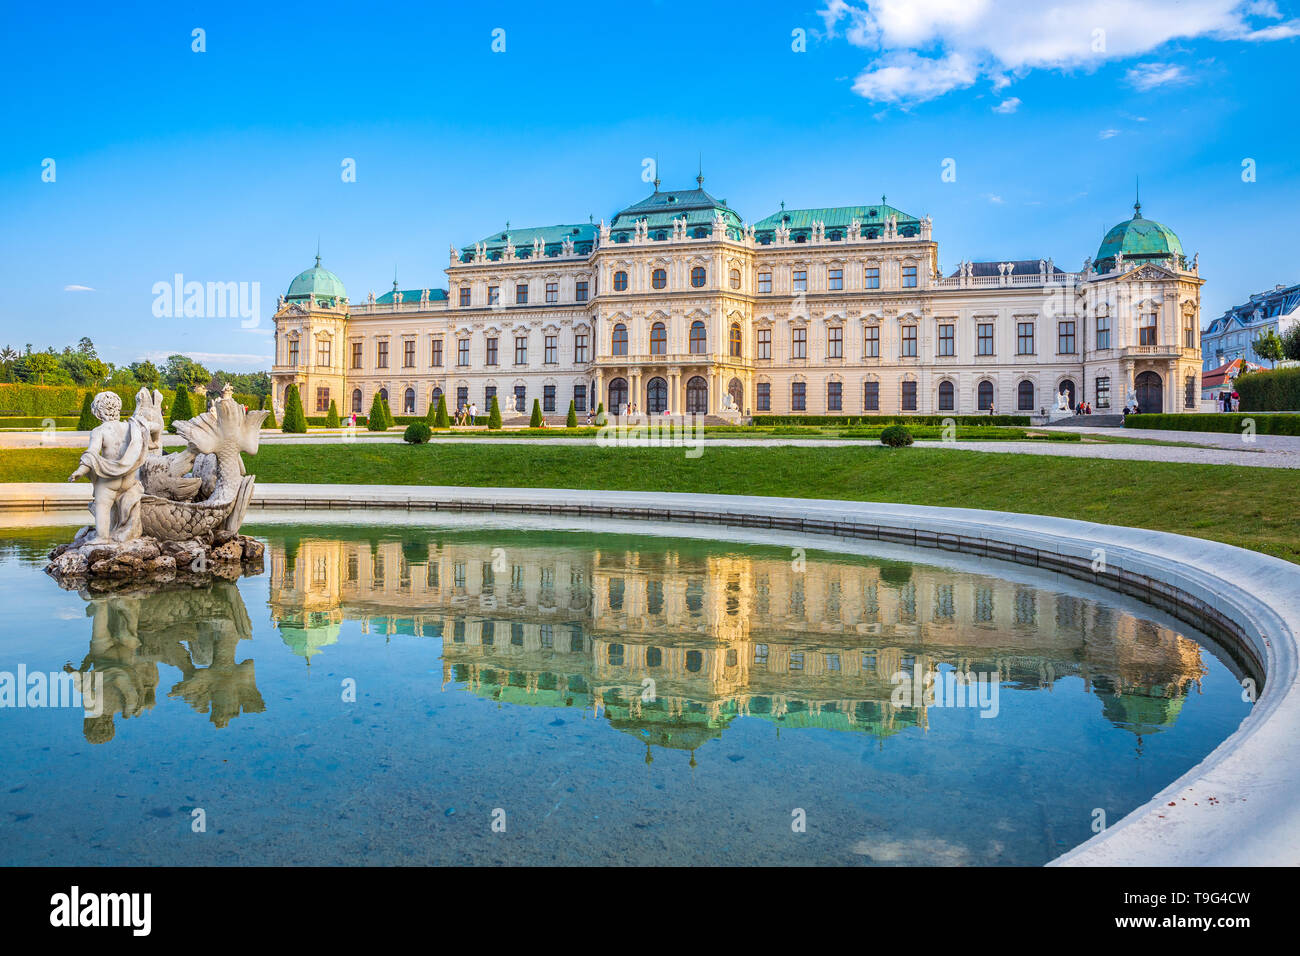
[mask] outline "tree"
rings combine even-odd
[[[566,420],[566,428],[576,428],[578,424],[575,401],[571,399]]]
[[[385,425],[385,429],[396,426],[396,421],[387,398],[383,398],[382,403]]]
[[[450,420],[447,407],[445,395],[440,395],[438,400],[437,409],[433,425],[435,428],[446,429],[450,427]]]
[[[269,411],[261,426],[264,428],[275,428],[277,425],[274,414],[273,403],[269,395],[263,395],[261,401],[261,409]]]
[[[385,409],[383,401],[379,394],[376,392],[367,420],[367,427],[369,431],[378,432],[387,430],[388,426],[385,413]]]
[[[1289,329],[1282,337],[1284,358],[1291,361],[1300,361],[1300,324],[1296,324]]]
[[[285,402],[284,420],[280,430],[285,433],[306,433],[308,429],[305,413],[297,384],[291,384],[286,391]]]
[[[15,377],[20,381],[31,384],[45,385],[56,384],[71,384],[71,378],[61,364],[58,356],[52,352],[31,352],[19,358],[15,364]]]
[[[502,421],[500,409],[496,395],[492,395],[487,426],[489,430],[499,430],[502,426]]]
[[[595,424],[602,426],[606,424],[606,418],[604,410],[603,401],[598,406],[595,417]]]
[[[77,426],[77,430],[82,431],[88,431],[94,429],[99,423],[92,411],[93,393],[88,390],[84,395],[80,415]]]
[[[207,384],[211,377],[211,373],[192,359],[182,354],[174,354],[169,356],[162,372],[163,381],[169,386],[175,388],[193,388],[197,386]]]
[[[540,428],[543,424],[543,419],[539,400],[535,398],[530,421],[530,428]]]
[[[1254,351],[1260,358],[1268,360],[1275,366],[1277,361],[1284,358],[1284,346],[1282,340],[1273,329],[1268,329],[1260,337],[1256,338],[1252,344]]]
[[[169,432],[176,433],[174,422],[179,421],[187,421],[194,417],[194,411],[191,403],[188,389],[177,389],[169,413],[167,423]]]
[[[332,428],[339,428],[341,424],[339,415],[335,401],[331,398],[326,417],[325,427]]]
[[[143,360],[129,364],[129,369],[133,377],[140,385],[151,389],[158,388],[162,381],[161,374],[155,365],[150,360]]]

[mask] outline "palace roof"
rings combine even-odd
[[[1117,253],[1122,253],[1125,259],[1130,261],[1173,258],[1182,261],[1184,254],[1180,240],[1172,230],[1162,224],[1142,217],[1140,202],[1134,202],[1134,217],[1117,225],[1108,231],[1098,250],[1096,258],[1099,272],[1104,262],[1107,269],[1111,266]]]
[[[653,238],[668,238],[674,220],[685,220],[688,230],[708,230],[698,236],[708,235],[711,231],[711,224],[718,213],[722,214],[729,235],[737,239],[744,225],[739,215],[727,205],[726,201],[715,198],[702,188],[702,177],[696,180],[700,185],[697,189],[660,191],[657,187],[651,195],[617,213],[609,226],[613,242],[627,242],[634,232],[636,222],[644,219]]]
[[[423,293],[428,292],[429,302],[445,301],[448,297],[448,290],[437,288],[423,290],[419,289],[409,290],[400,290],[394,289],[376,298],[376,304],[394,304],[396,300],[396,292],[401,291],[403,304],[414,302],[419,302]]]
[[[977,277],[1000,276],[999,267],[1003,262],[987,261],[971,262],[972,275]],[[1039,260],[1013,260],[1012,275],[1040,274]],[[1065,271],[1053,264],[1051,270],[1052,274],[1063,274]],[[956,277],[962,272],[959,268],[950,273],[950,277]]]
[[[320,256],[316,255],[315,266],[301,273],[293,279],[288,289],[286,300],[291,301],[306,299],[314,295],[317,299],[329,301],[331,304],[347,296],[343,283],[336,275],[320,266]]]
[[[1251,295],[1247,302],[1229,309],[1221,316],[1212,321],[1203,334],[1217,334],[1226,331],[1234,325],[1245,328],[1282,315],[1287,315],[1300,307],[1300,283],[1289,286],[1278,286],[1271,290]]]
[[[534,241],[540,238],[544,245],[543,256],[560,255],[565,238],[574,243],[576,253],[585,255],[591,251],[598,229],[593,223],[580,224],[565,224],[539,227],[511,228],[508,223],[506,228],[479,241],[486,246],[486,255],[489,260],[503,259],[508,242],[514,245],[518,258],[531,258]],[[473,254],[478,243],[461,248],[460,257],[466,259]]]

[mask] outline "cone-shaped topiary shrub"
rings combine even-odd
[[[387,399],[383,399],[382,404],[384,415],[386,429],[393,427],[396,423],[395,419],[391,411],[390,405]]]
[[[433,425],[433,427],[441,429],[446,429],[450,427],[450,420],[447,407],[445,395],[440,395],[437,405],[437,409]]]
[[[538,428],[542,427],[543,421],[541,409],[539,400],[535,398],[533,406],[532,413],[530,420],[530,428]]]
[[[286,393],[284,420],[281,427],[283,433],[306,433],[308,429],[305,413],[299,393],[298,386],[294,384],[289,386]]]
[[[499,430],[502,426],[502,419],[497,397],[493,395],[489,412],[487,426],[489,430]]]
[[[178,420],[185,421],[193,418],[195,414],[190,401],[189,391],[183,385],[177,388],[171,405],[167,422],[169,432],[175,433],[174,422]]]
[[[84,431],[93,430],[99,423],[91,409],[93,398],[93,394],[88,391],[84,397],[77,426],[78,431]]]
[[[275,428],[277,425],[274,414],[273,404],[269,394],[261,397],[261,409],[269,411],[262,424],[262,428]]]
[[[382,399],[376,392],[367,420],[367,430],[376,432],[385,431],[388,427],[384,404]]]
[[[595,419],[595,424],[602,426],[606,424],[606,418],[604,410],[603,402],[598,404]]]
[[[575,401],[571,399],[566,420],[566,428],[576,428],[578,424]]]
[[[332,428],[339,428],[341,424],[337,407],[335,401],[331,399],[326,417],[325,427]]]

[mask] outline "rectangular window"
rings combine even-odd
[[[432,340],[431,353],[431,364],[434,368],[443,366],[443,338],[436,338]]]
[[[827,385],[827,410],[837,412],[842,410],[842,383],[838,382],[829,382]]]
[[[329,403],[329,387],[318,387],[316,390],[316,411],[323,413],[328,411]]]
[[[1108,349],[1112,346],[1110,340],[1111,334],[1111,321],[1109,317],[1098,317],[1096,328],[1096,349]]]
[[[558,362],[557,353],[557,335],[547,335],[544,339],[544,364],[555,364]]]
[[[457,388],[457,409],[462,408],[468,404],[468,387],[461,386]]]
[[[758,275],[758,291],[760,294],[772,292],[772,272],[760,272]]]
[[[879,326],[867,326],[864,331],[864,357],[874,358],[878,358],[880,354],[880,330]]]
[[[499,286],[488,286],[488,301],[489,305],[496,305],[500,303],[500,291]]]
[[[941,324],[938,328],[938,356],[955,356],[955,326],[952,324]]]
[[[545,302],[548,304],[553,304],[558,302],[558,282],[547,282],[545,285]]]
[[[828,327],[827,350],[827,358],[838,359],[843,357],[843,327]]]
[[[328,367],[331,363],[331,341],[328,339],[317,339],[317,365]]]
[[[865,270],[865,281],[864,288],[869,289],[880,289],[880,271],[879,267],[867,267]]]
[[[518,336],[515,340],[515,365],[524,365],[528,363],[527,352],[527,348],[528,340],[526,336]]]
[[[587,345],[588,339],[587,334],[575,334],[575,363],[585,363],[588,361],[587,354]]]
[[[843,289],[843,268],[833,268],[828,270],[828,291],[839,291]]]
[[[771,329],[759,329],[757,332],[757,348],[756,353],[758,359],[771,359]]]
[[[1076,325],[1074,321],[1063,321],[1058,324],[1058,352],[1061,354],[1074,354],[1076,350],[1076,335],[1075,331]]]
[[[470,343],[468,338],[460,338],[457,344],[458,348],[457,365],[461,367],[468,367],[470,363],[469,361],[470,355]]]
[[[362,369],[363,347],[363,342],[353,342],[351,345],[351,369]]]
[[[1195,409],[1197,405],[1197,381],[1195,376],[1190,376],[1186,379],[1185,386],[1185,409]]]
[[[917,266],[913,265],[906,265],[902,267],[902,286],[905,288],[913,288],[917,287]]]
[[[1034,324],[1031,322],[1022,322],[1017,324],[1017,354],[1024,355],[1034,354]]]
[[[519,412],[524,412],[526,407],[526,386],[515,386],[513,391],[514,393],[514,411]]]
[[[415,348],[416,350],[416,343],[414,339],[406,339],[403,343],[403,368],[411,368],[415,367],[416,361]]]
[[[770,383],[757,383],[756,388],[756,402],[757,410],[761,412],[770,411],[771,407]]]
[[[589,283],[585,280],[580,280],[575,283],[575,301],[580,302],[584,302],[588,300],[589,294]]]
[[[545,385],[543,397],[543,411],[547,413],[554,413],[556,409],[556,386],[552,385]]]
[[[791,407],[792,411],[802,411],[806,410],[806,383],[796,382],[791,384]]]
[[[879,383],[874,381],[869,381],[864,383],[864,404],[863,406],[865,411],[879,411]]]
[[[388,366],[388,342],[385,340],[380,340],[377,344],[377,368],[386,369]]]
[[[575,412],[583,414],[586,410],[586,385],[575,385],[573,391],[573,399],[575,407]]]
[[[793,290],[797,292],[807,290],[807,274],[806,270],[797,270],[793,272]]]
[[[462,307],[467,307],[471,305],[471,288],[467,286],[459,288],[459,305]]]
[[[1109,377],[1099,377],[1095,379],[1095,386],[1096,404],[1097,408],[1110,408],[1110,381]]]
[[[806,328],[795,328],[791,330],[792,341],[791,346],[791,359],[806,359],[807,332]]]
[[[1184,317],[1184,348],[1193,349],[1196,347],[1196,328],[1192,317],[1189,315]]]
[[[981,323],[977,325],[977,354],[981,356],[990,356],[994,354],[994,338],[993,331],[994,327],[992,323]]]
[[[483,408],[484,412],[490,412],[493,400],[495,399],[497,392],[497,388],[494,386],[485,386],[485,402]]]
[[[902,327],[901,354],[904,357],[917,357],[917,326],[913,325],[906,325]]]
[[[917,411],[917,383],[914,381],[902,381],[901,400],[901,409],[904,411]]]
[[[1142,316],[1142,323],[1139,329],[1139,346],[1155,346],[1157,343],[1157,315],[1152,313]]]
[[[528,285],[524,283],[516,284],[516,304],[527,304],[528,300]]]
[[[490,337],[486,339],[486,365],[491,366],[495,366],[499,364],[499,352],[498,348],[499,339],[495,337]]]

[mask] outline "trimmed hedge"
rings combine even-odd
[[[1185,413],[1181,414],[1140,414],[1127,416],[1124,423],[1126,428],[1141,428],[1178,431],[1201,431],[1206,432],[1241,433],[1246,419],[1253,420],[1257,434],[1288,435],[1300,435],[1300,414]]]
[[[761,415],[752,417],[752,425],[877,425],[901,424],[906,425],[941,425],[950,418],[958,425],[1030,426],[1030,416],[994,415],[915,415],[911,416],[853,415],[838,416],[834,415]]]
[[[1290,367],[1268,371],[1252,372],[1240,376],[1232,383],[1240,398],[1240,410],[1245,411],[1291,411],[1300,410],[1300,368]]]
[[[139,388],[86,388],[79,386],[47,386],[18,383],[0,383],[0,417],[78,417],[86,394],[93,395],[101,391],[114,391],[122,400],[122,417],[128,416],[135,411],[135,395]],[[259,396],[245,393],[233,393],[232,399],[252,409],[260,407]],[[164,411],[168,413],[175,398],[175,390],[159,389],[164,397]],[[202,406],[194,410],[195,414],[204,411],[206,403],[198,403]]]
[[[46,420],[52,420],[56,428],[76,428],[79,424],[78,418],[70,416],[49,416],[45,417],[15,416],[2,416],[0,420],[0,429],[10,428],[15,429],[44,429]],[[99,424],[97,419],[95,425]]]

